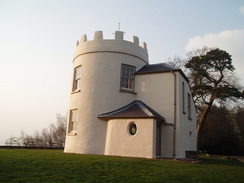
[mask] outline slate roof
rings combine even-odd
[[[181,70],[177,68],[163,63],[158,63],[160,64],[156,64],[146,65],[141,68],[141,69],[136,72],[136,74],[145,73],[159,72],[163,72],[176,71]]]
[[[162,121],[165,121],[165,118],[151,108],[140,100],[136,100],[125,106],[110,112],[98,115],[98,118],[107,119],[119,119],[128,118],[126,119],[133,118],[155,118]]]
[[[171,72],[176,72],[174,71],[180,72],[182,76],[186,79],[187,82],[189,82],[188,78],[186,76],[182,71],[182,70],[173,66],[167,65],[169,64],[161,63],[157,63],[159,64],[155,64],[145,65],[134,74],[136,75],[156,73]]]

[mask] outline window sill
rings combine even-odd
[[[137,93],[131,90],[121,89],[120,88],[120,92],[122,92],[134,94],[136,95]]]
[[[78,134],[75,132],[72,132],[68,133],[68,136],[76,136]]]
[[[77,93],[81,91],[79,88],[78,90],[72,91],[71,94]]]

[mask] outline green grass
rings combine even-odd
[[[65,182],[69,183],[76,182],[90,182],[94,183],[111,182],[127,182],[125,183],[134,182],[138,183],[157,182],[178,182],[182,183],[199,182],[217,183],[230,182],[244,182],[244,165],[236,160],[232,160],[208,157],[202,157],[203,164],[194,164],[187,162],[181,162],[162,160],[158,160],[138,158],[130,158],[90,155],[86,155],[68,154],[64,153],[60,150],[38,150],[16,149],[0,149],[0,182],[3,183],[16,182],[20,183],[29,182],[33,183],[50,182]]]

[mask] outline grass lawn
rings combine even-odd
[[[188,162],[184,162],[136,158],[112,157],[108,156],[88,155],[67,154],[62,152],[61,150],[44,150],[10,149],[0,149],[0,182],[3,183],[16,182],[20,183],[25,182],[37,183],[46,182],[65,182],[69,183],[76,182],[90,182],[94,183],[111,182],[134,182],[138,183],[157,182],[181,182],[179,183],[186,182],[186,183],[195,182],[221,183],[226,182],[230,183],[237,182],[244,183],[244,164],[234,160],[224,159],[209,157],[202,157],[203,163],[201,164],[193,164]]]

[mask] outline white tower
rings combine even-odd
[[[86,35],[83,35],[77,45],[73,62],[74,69],[72,90],[70,98],[70,109],[65,147],[64,152],[87,154],[104,154],[106,141],[107,123],[104,121],[97,118],[98,115],[118,108],[127,104],[136,99],[133,83],[124,83],[121,80],[121,71],[123,66],[128,66],[136,71],[148,63],[148,56],[146,44],[143,41],[142,46],[139,46],[139,38],[134,35],[131,42],[123,40],[123,32],[119,31],[115,31],[115,39],[111,40],[103,39],[103,34],[101,30],[94,33],[94,40],[88,41]],[[124,87],[124,85],[128,85],[128,87]]]

